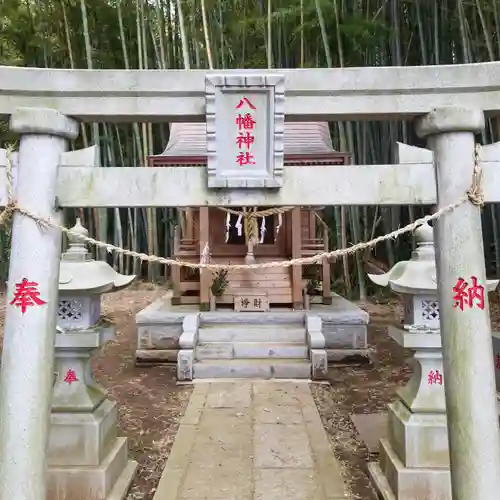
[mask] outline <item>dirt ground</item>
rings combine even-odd
[[[135,367],[133,358],[136,342],[135,313],[165,293],[165,289],[147,284],[137,284],[124,291],[106,296],[103,301],[103,312],[116,326],[116,340],[107,344],[93,359],[93,368],[96,378],[119,404],[119,434],[129,438],[130,456],[139,462],[139,468],[126,500],[151,500],[191,393],[190,387],[176,385],[174,368],[160,367]],[[349,417],[353,413],[372,413],[385,411],[387,404],[394,399],[396,390],[409,379],[410,369],[405,362],[412,353],[401,348],[386,335],[386,328],[389,323],[399,322],[402,316],[402,308],[397,300],[383,302],[359,304],[372,315],[368,341],[373,349],[373,363],[354,366],[332,367],[329,374],[329,384],[312,384],[313,395],[337,457],[342,463],[345,480],[350,492],[350,499],[377,500],[367,475],[367,463],[378,458],[371,455],[359,438]],[[500,322],[500,302],[496,293],[490,300],[493,328],[498,329]],[[3,335],[5,296],[0,293],[0,329]]]
[[[349,491],[349,499],[378,500],[375,492],[370,483],[366,463],[377,460],[377,455],[369,453],[365,445],[360,439],[350,418],[351,413],[376,413],[386,411],[387,404],[393,400],[397,389],[407,381],[412,372],[405,361],[411,356],[411,352],[400,347],[386,334],[388,324],[398,322],[402,317],[402,309],[397,300],[381,304],[358,304],[370,314],[371,324],[369,328],[368,341],[373,350],[372,363],[355,366],[330,367],[328,377],[329,384],[315,384],[311,386],[314,398],[337,459],[341,462],[345,482]]]

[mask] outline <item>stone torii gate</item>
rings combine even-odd
[[[437,204],[439,209],[458,202],[469,189],[475,165],[475,134],[484,129],[484,114],[500,114],[499,62],[476,65],[390,68],[358,68],[331,70],[232,71],[220,73],[197,71],[123,71],[55,70],[24,68],[0,68],[0,116],[10,116],[11,129],[21,135],[15,198],[18,208],[59,224],[59,207],[97,207],[355,205]],[[19,209],[14,216],[5,331],[0,382],[0,500],[46,500],[46,450],[52,379],[61,231],[41,226]],[[466,309],[454,308],[452,289],[460,276],[475,276],[480,284],[486,281],[479,206],[466,201],[437,221],[437,264],[450,449],[453,499],[495,500],[500,490],[500,439],[496,404],[489,307]],[[77,137],[77,121],[201,121],[207,119],[209,169],[176,167],[162,169],[59,167],[67,140]],[[352,120],[417,118],[417,134],[427,139],[434,161],[395,165],[283,167],[281,140],[284,117],[293,120]],[[247,95],[255,99],[255,122],[265,123],[269,133],[260,132],[255,151],[255,165],[244,174],[228,160],[237,151],[228,138],[235,132],[227,127],[240,100]],[[500,159],[492,161],[486,148],[478,163],[483,173],[483,193],[485,202],[500,202]],[[44,306],[23,311],[11,304],[18,285],[25,279],[35,284]],[[0,205],[10,205],[6,168],[0,169]]]

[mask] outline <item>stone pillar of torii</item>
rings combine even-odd
[[[46,498],[47,459],[46,455],[54,370],[54,353],[61,244],[61,231],[50,227],[42,228],[33,220],[16,212],[13,218],[12,237],[4,337],[0,378],[0,457],[0,499],[42,500]],[[56,200],[57,175],[62,153],[67,150],[67,140],[77,138],[78,126],[76,121],[50,109],[24,108],[11,116],[11,129],[21,135],[19,150],[15,196],[18,204],[42,217],[50,218],[57,223],[61,223],[61,212]],[[16,307],[20,294],[31,299],[38,307]]]
[[[0,500],[41,500],[46,498],[46,451],[52,384],[61,234],[59,230],[40,225],[18,211],[14,215],[4,340],[0,381]],[[479,206],[466,201],[457,208],[442,215],[436,226],[437,275],[441,313],[441,327],[449,434],[453,499],[461,500],[497,500],[500,489],[500,436],[497,413],[489,311],[487,296],[485,308],[455,309],[452,290],[459,277],[475,276],[480,284],[486,283],[484,254]],[[15,196],[18,206],[56,222],[60,221],[58,202],[58,188],[65,174],[57,171],[68,139],[75,139],[78,129],[76,121],[52,109],[22,108],[11,115],[11,129],[21,135]],[[454,203],[469,190],[475,164],[475,134],[484,128],[484,118],[481,110],[452,106],[433,110],[417,122],[417,133],[426,139],[434,154],[438,209]],[[284,173],[281,205],[297,204],[296,192],[287,189],[288,175],[302,175],[298,173]],[[23,310],[13,300],[21,291],[37,298],[41,305]],[[270,205],[273,197],[266,203],[245,193],[240,200],[236,194],[229,205]],[[118,183],[124,175],[153,175],[148,172],[128,173],[101,169]],[[144,189],[141,200],[130,198],[123,202],[136,206],[146,198],[148,185],[136,184],[134,189]],[[189,204],[196,206],[201,193],[188,192]],[[102,186],[85,185],[87,202],[92,190],[103,190]],[[324,178],[312,178],[308,183],[309,188],[324,183]],[[325,204],[326,200],[317,194],[317,204]],[[74,178],[75,192],[82,181]],[[173,170],[160,175],[178,175]],[[373,194],[373,204],[379,200]]]
[[[456,307],[452,291],[460,277],[466,279],[474,276],[482,286],[486,287],[486,278],[480,206],[466,202],[436,220],[436,261],[442,342],[451,472],[453,500],[492,498],[498,495],[500,483],[500,441],[492,349],[491,327],[487,293],[484,308],[468,308],[466,312]],[[457,107],[435,109],[416,122],[416,130],[419,137],[426,138],[428,147],[434,154],[438,209],[454,203],[470,188],[477,160],[476,153],[475,135],[483,130],[485,125],[484,116],[482,110]]]

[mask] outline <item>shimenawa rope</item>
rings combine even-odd
[[[240,216],[248,218],[259,218],[266,217],[272,215],[276,215],[283,214],[291,210],[294,206],[290,206],[286,207],[279,207],[271,208],[259,211],[256,210],[252,211],[240,211],[232,209],[225,207],[216,207],[216,208],[225,212],[233,215]]]
[[[99,248],[103,248],[110,252],[114,252],[142,260],[167,265],[185,267],[196,269],[209,269],[213,270],[228,269],[248,269],[282,267],[289,267],[295,265],[304,265],[318,263],[327,258],[334,259],[373,247],[384,241],[397,238],[403,234],[413,231],[421,225],[432,220],[436,220],[444,214],[451,211],[469,200],[473,205],[481,206],[484,202],[484,197],[481,186],[482,176],[482,169],[478,160],[478,152],[479,146],[476,146],[474,154],[474,167],[471,185],[466,194],[456,202],[444,207],[432,214],[416,220],[414,222],[385,235],[373,239],[367,242],[362,242],[347,248],[320,253],[310,257],[292,259],[285,261],[268,262],[251,264],[226,264],[196,263],[155,256],[124,249],[80,234],[60,225],[49,218],[41,217],[18,206],[14,198],[13,190],[12,159],[13,148],[11,145],[7,150],[7,164],[6,173],[8,202],[5,209],[0,215],[0,224],[4,224],[16,211],[23,215],[32,219],[40,225],[55,228],[80,239]],[[251,212],[251,218],[259,217],[286,212],[294,207],[271,208],[260,212]],[[240,212],[225,208],[221,209],[227,212],[240,215]]]

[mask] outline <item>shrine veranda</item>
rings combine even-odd
[[[459,500],[495,500],[500,490],[500,444],[488,300],[483,308],[456,308],[451,291],[460,277],[475,277],[479,284],[486,283],[479,202],[500,202],[499,143],[476,148],[475,136],[484,129],[484,117],[500,115],[500,63],[483,63],[470,65],[317,70],[237,71],[101,71],[0,68],[0,116],[10,117],[11,129],[20,135],[18,168],[15,192],[11,194],[7,168],[0,169],[0,204],[14,211],[13,233],[0,387],[0,457],[12,457],[0,463],[0,499],[40,500],[45,494],[45,454],[53,372],[53,356],[56,327],[57,280],[60,255],[60,207],[152,207],[380,205],[436,204],[443,212],[436,221],[436,260],[453,498]],[[206,120],[209,162],[206,169],[183,167],[149,169],[66,165],[63,157],[68,141],[78,136],[77,121],[180,122]],[[397,165],[283,166],[282,136],[285,118],[294,121],[415,119],[416,133],[427,140],[428,150],[400,144]],[[260,101],[257,120],[268,125],[256,146],[252,170],[241,171],[228,161],[236,152],[229,126],[232,109],[247,95]],[[11,303],[17,286],[24,278],[36,284],[44,304],[23,313]],[[195,341],[196,323],[185,325],[187,345]],[[321,335],[311,335],[310,348],[321,350]],[[32,218],[50,219],[51,225],[42,228]]]

